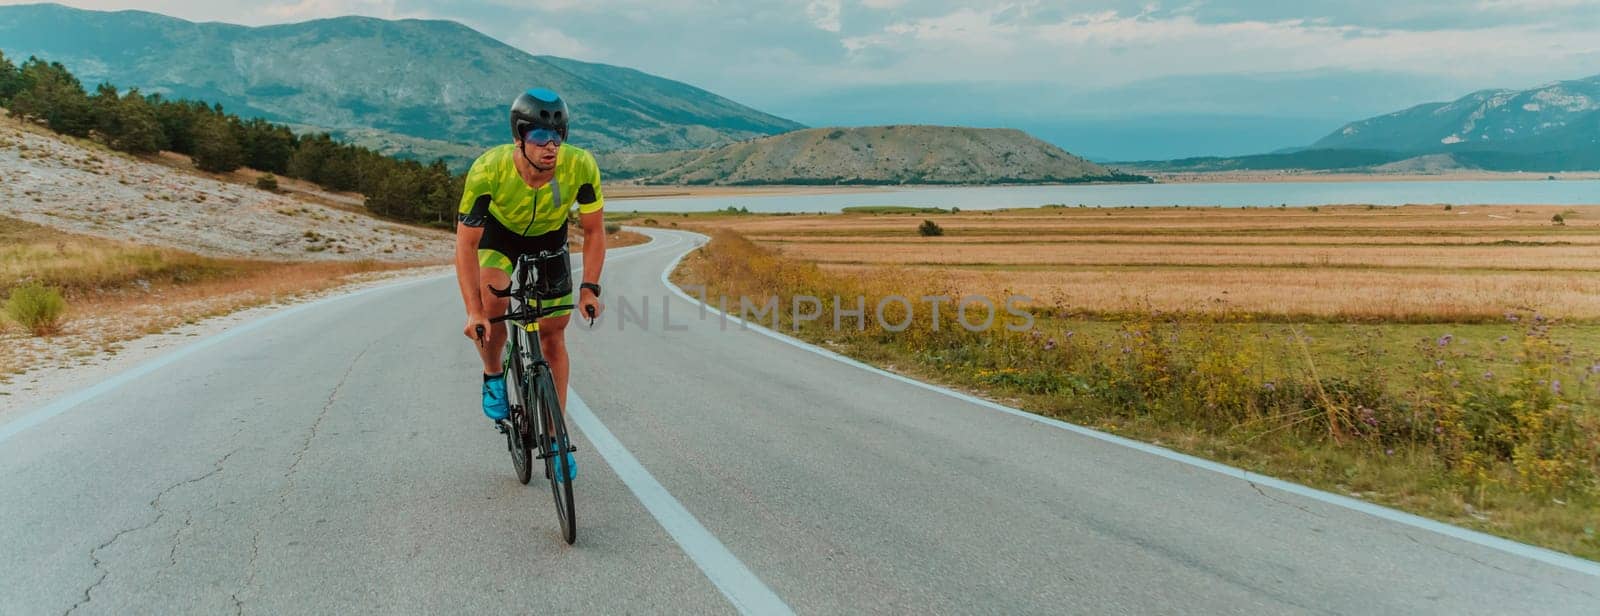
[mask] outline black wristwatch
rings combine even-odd
[[[601,287],[596,283],[584,282],[580,284],[580,288],[592,290],[597,299],[601,294]]]

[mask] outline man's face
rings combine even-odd
[[[532,129],[527,132],[521,144],[530,160],[538,167],[542,169],[548,169],[556,164],[561,141],[559,134],[548,129]]]

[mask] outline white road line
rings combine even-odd
[[[1600,563],[1555,551],[1514,541],[1440,522],[1360,500],[1331,493],[1148,444],[1005,406],[967,394],[892,373],[771,330],[758,324],[749,323],[729,313],[726,318],[734,323],[748,326],[751,330],[789,345],[910,385],[939,393],[980,406],[1184,464],[1340,507],[1364,513],[1386,520],[1534,560],[1579,573],[1600,577]],[[723,315],[718,309],[690,295],[669,280],[669,276],[688,251],[673,260],[662,272],[661,282],[676,295],[688,302],[701,305],[713,314]],[[710,240],[701,234],[700,239]]]
[[[741,614],[780,615],[793,614],[792,609],[741,562],[647,471],[594,414],[574,389],[568,388],[568,415],[599,452],[606,462],[658,522]]]
[[[22,415],[0,427],[0,443],[45,421],[192,354],[301,312],[378,291],[399,289],[436,280],[446,275],[437,275],[399,283],[380,286],[292,306],[197,341],[126,370],[86,388],[58,398],[46,405]]]

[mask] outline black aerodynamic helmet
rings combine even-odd
[[[567,140],[568,112],[565,102],[553,91],[542,88],[532,88],[519,95],[511,105],[510,120],[514,140],[520,140],[529,128],[544,128],[554,130],[561,135],[563,141]]]

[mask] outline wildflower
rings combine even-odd
[[[1507,312],[1505,316],[1507,321],[1511,323],[1515,323],[1519,321],[1519,317],[1515,314]]]
[[[1490,371],[1485,371],[1483,374],[1483,380],[1493,380],[1494,374]]]
[[[1386,455],[1392,456],[1394,453],[1394,451],[1391,447],[1390,449],[1386,449]]]
[[[1552,393],[1558,396],[1562,393],[1560,381],[1558,380],[1551,380],[1551,389]]]
[[[1591,374],[1600,374],[1600,363],[1597,363],[1589,367],[1588,372]]]
[[[1275,384],[1270,381],[1264,383],[1264,387],[1266,391],[1271,392],[1276,392]]]
[[[1541,314],[1535,314],[1534,317],[1535,322],[1540,323],[1545,322],[1546,318]]]
[[[1044,346],[1044,350],[1053,350],[1056,346],[1056,342],[1054,338],[1049,338],[1046,342]]]
[[[1447,333],[1437,339],[1437,346],[1441,347],[1445,347],[1453,341],[1453,336]]]
[[[1069,331],[1065,334],[1067,338],[1071,338],[1075,335],[1075,331]],[[1597,364],[1597,367],[1600,367],[1600,364]]]
[[[1498,342],[1505,342],[1508,340],[1508,336],[1504,335],[1503,335],[1498,338]]]
[[[1441,359],[1435,361],[1435,366],[1438,367],[1442,367],[1445,365],[1445,361]]]

